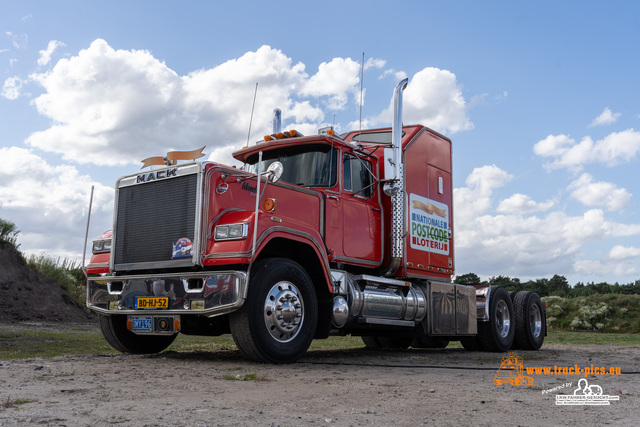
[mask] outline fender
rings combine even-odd
[[[330,272],[329,261],[320,236],[317,232],[308,233],[303,231],[282,226],[273,226],[263,231],[258,238],[256,244],[256,253],[255,258],[251,260],[251,265],[257,259],[270,242],[277,238],[281,238],[298,242],[305,244],[311,248],[320,262],[322,269],[325,283],[329,292],[332,294],[334,293],[334,287],[333,283],[330,279]]]

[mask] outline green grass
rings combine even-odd
[[[6,399],[0,402],[0,408],[6,409],[9,408],[14,408],[20,405],[37,401],[32,399],[26,398],[12,398],[9,395]]]
[[[109,346],[102,336],[97,326],[93,329],[69,330],[63,332],[28,328],[22,328],[18,329],[9,325],[0,325],[0,359],[21,359],[39,357],[51,357],[65,355],[119,354],[116,350]],[[575,332],[551,330],[545,340],[545,344],[586,345],[602,345],[640,345],[640,334],[596,333]],[[185,352],[192,351],[212,352],[221,351],[236,351],[236,346],[230,334],[216,337],[190,336],[180,334],[167,351]],[[359,337],[345,336],[347,337],[332,336],[325,340],[314,340],[311,345],[310,350],[317,351],[345,350],[363,348],[364,345]],[[460,347],[459,342],[451,342],[450,347],[455,348]]]
[[[577,332],[554,330],[550,330],[545,340],[545,344],[587,345],[615,345],[640,345],[640,334],[604,333],[582,332]]]

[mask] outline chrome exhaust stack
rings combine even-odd
[[[392,125],[392,146],[389,148],[385,148],[385,174],[384,178],[385,182],[383,189],[384,193],[392,198],[392,244],[391,263],[384,276],[390,277],[394,275],[401,263],[403,258],[404,212],[404,171],[402,159],[402,93],[408,84],[408,79],[404,79],[397,84],[394,93],[394,115]]]

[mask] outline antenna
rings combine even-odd
[[[360,106],[359,129],[360,134],[362,130],[362,118],[363,98],[363,86],[364,66],[364,60],[365,54],[363,51],[362,55],[361,70],[361,75]]]
[[[248,148],[250,138],[251,128],[254,111],[255,103],[257,92],[258,86],[258,82],[256,82],[252,107],[250,121],[248,134],[246,147],[247,146]]]

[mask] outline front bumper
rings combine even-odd
[[[130,315],[138,315],[142,314],[155,315],[169,314],[186,315],[191,314],[211,317],[232,312],[241,307],[246,296],[247,280],[247,273],[240,271],[221,271],[196,273],[89,277],[87,285],[87,307],[96,312],[107,315],[119,314]],[[137,308],[139,297],[168,297],[167,308]]]

